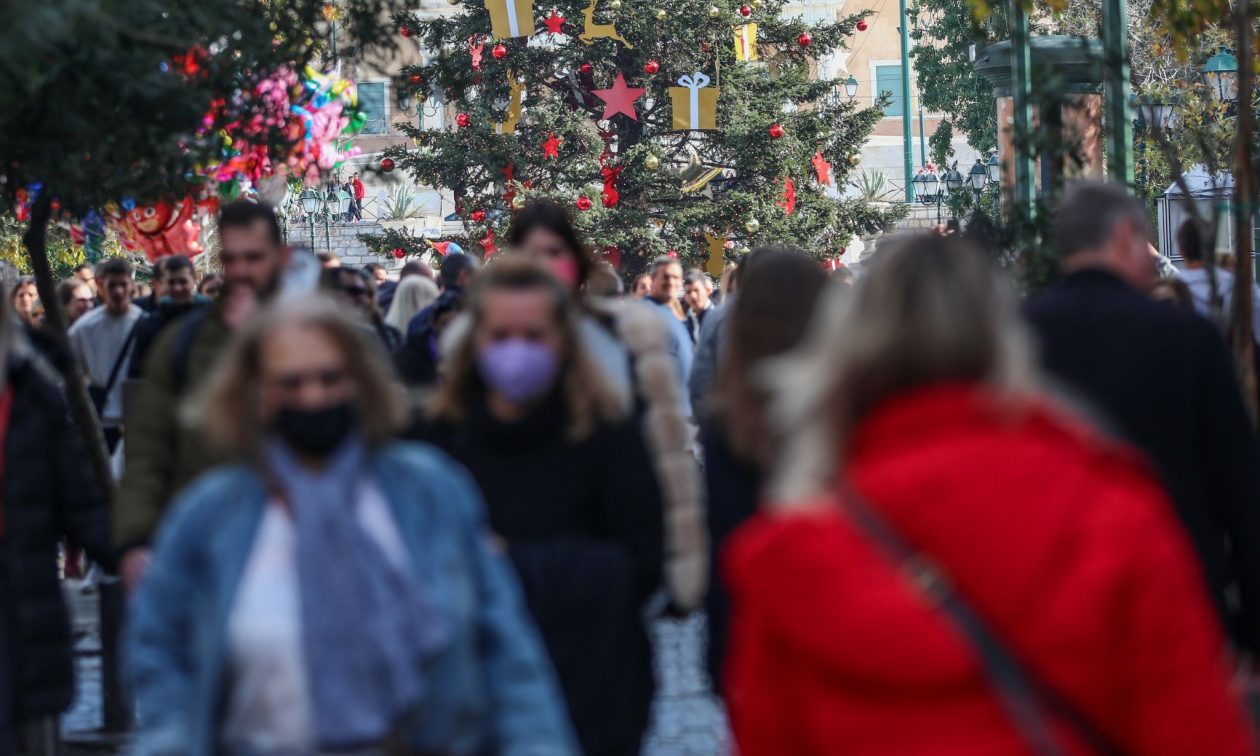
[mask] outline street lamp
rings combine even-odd
[[[1231,103],[1236,102],[1238,91],[1238,66],[1236,57],[1225,48],[1221,47],[1218,52],[1207,60],[1203,69],[1203,75],[1206,82],[1218,99],[1224,102]]]
[[[985,166],[987,170],[987,178],[990,183],[998,183],[1001,179],[1001,163],[995,150],[991,155]]]
[[[851,101],[856,96],[858,88],[858,82],[854,76],[850,75],[844,84],[845,90],[848,97]]]
[[[970,170],[968,176],[973,190],[978,194],[983,190],[989,178],[989,173],[981,159],[977,158],[975,163]]]
[[[310,188],[306,188],[301,194],[299,198],[303,213],[307,216],[310,230],[311,247],[313,251],[315,247],[314,226],[314,216],[319,210],[322,201],[317,192]]]
[[[397,89],[396,103],[398,109],[403,115],[407,115],[412,106],[412,96],[410,92],[400,86]]]
[[[1139,121],[1150,129],[1166,129],[1171,121],[1175,110],[1174,105],[1160,102],[1149,96],[1143,96],[1137,99],[1136,110]]]
[[[922,172],[915,176],[913,180],[915,197],[923,204],[930,204],[933,199],[928,196],[927,184],[928,178],[928,173]]]

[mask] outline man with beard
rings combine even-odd
[[[185,397],[196,391],[212,370],[233,334],[277,289],[289,257],[275,213],[267,206],[241,201],[223,206],[219,220],[224,290],[212,306],[191,312],[163,329],[146,356],[141,381],[127,414],[124,474],[114,508],[113,537],[120,556],[119,571],[129,589],[134,587],[143,575],[150,556],[149,542],[174,496],[197,475],[223,461],[210,452],[200,429],[182,422],[177,410]]]

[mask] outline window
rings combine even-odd
[[[359,107],[366,114],[367,118],[365,125],[360,133],[366,135],[380,135],[385,134],[389,131],[388,114],[386,103],[386,82],[362,82],[357,85],[358,91]]]
[[[885,107],[884,112],[885,117],[902,117],[904,112],[901,65],[879,65],[875,67],[876,92],[877,96],[885,96],[885,92],[891,96],[891,102]]]

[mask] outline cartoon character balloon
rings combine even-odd
[[[161,200],[155,203],[135,207],[124,215],[124,225],[129,231],[128,237],[139,249],[143,250],[151,263],[159,258],[178,254],[193,258],[203,251],[199,242],[199,227],[194,218],[196,203],[190,198],[175,200]]]

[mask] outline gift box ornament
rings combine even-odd
[[[757,46],[757,24],[752,23],[734,27],[734,41],[736,61],[754,61],[758,59]]]
[[[490,16],[493,38],[498,39],[508,39],[533,35],[535,31],[534,9],[533,0],[486,0],[486,7]]]
[[[719,94],[719,88],[709,86],[711,79],[700,71],[689,75],[684,75],[677,80],[680,86],[668,88],[672,103],[673,125],[674,130],[716,130],[716,107]]]

